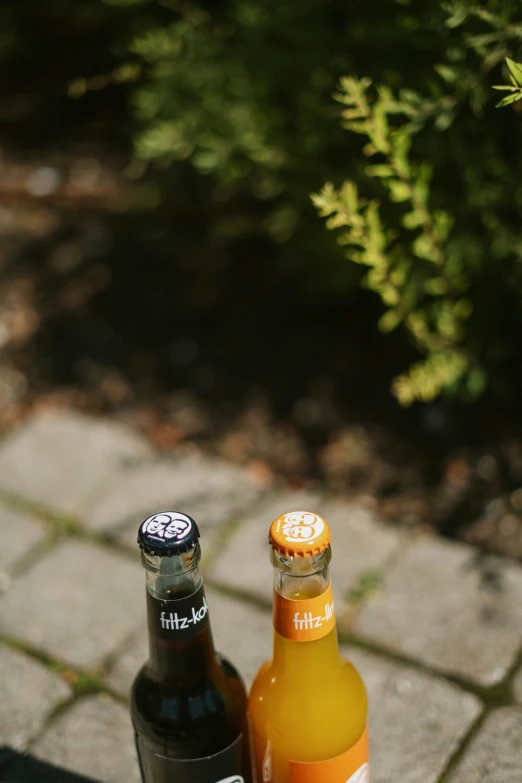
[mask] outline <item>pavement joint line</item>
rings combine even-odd
[[[64,661],[54,658],[39,649],[10,636],[0,635],[0,643],[15,651],[21,652],[59,676],[68,684],[72,691],[72,696],[58,703],[50,713],[49,720],[55,717],[57,711],[61,711],[83,697],[100,693],[106,693],[121,703],[126,704],[127,700],[109,686],[105,681],[101,673],[95,670],[79,669]]]
[[[355,635],[339,631],[339,642],[371,653],[382,659],[412,668],[421,673],[447,681],[461,690],[475,696],[488,708],[504,706],[513,706],[515,702],[511,687],[511,683],[518,671],[519,664],[522,664],[522,649],[516,664],[505,676],[501,681],[490,686],[482,686],[466,678],[436,670],[415,659],[403,656],[383,646],[369,642]],[[272,604],[259,597],[244,593],[237,589],[213,580],[206,577],[205,584],[221,594],[239,601],[245,605],[250,605],[267,612],[272,611]]]
[[[351,616],[351,621],[353,621],[366,603],[371,597],[380,593],[383,587],[388,567],[388,562],[386,561],[377,568],[373,568],[367,569],[359,574],[356,583],[344,592],[344,602],[343,611],[347,611]],[[364,580],[369,580],[366,585]]]
[[[67,534],[71,534],[81,527],[81,522],[77,517],[70,515],[60,513],[42,504],[32,502],[17,494],[0,488],[0,499],[6,505],[14,510],[25,513],[42,521],[47,524],[52,528],[57,529]]]
[[[339,644],[346,644],[371,653],[382,659],[412,668],[424,674],[445,680],[465,692],[476,696],[487,707],[513,706],[515,702],[512,691],[511,684],[522,665],[522,648],[514,666],[506,674],[501,681],[490,686],[482,686],[466,678],[432,668],[415,659],[404,656],[384,646],[369,642],[354,634],[342,632],[339,628]],[[250,605],[267,612],[272,611],[272,603],[261,598],[205,577],[205,584],[221,594],[239,601],[245,605]]]
[[[26,573],[43,557],[53,550],[63,538],[55,530],[50,529],[45,536],[44,539],[37,543],[26,552],[19,556],[13,564],[8,568],[8,575],[11,583],[15,583],[17,579]]]
[[[486,708],[494,708],[504,706],[513,706],[515,702],[510,687],[508,673],[500,682],[488,687],[481,686],[468,679],[433,669],[419,661],[399,654],[385,647],[369,642],[354,635],[340,634],[339,639],[340,643],[368,652],[378,657],[413,669],[423,674],[443,680],[455,686],[464,692],[473,695],[479,699]]]
[[[223,584],[210,578],[204,578],[204,584],[224,596],[236,599],[242,603],[250,605],[267,612],[272,612],[272,602],[264,600],[263,598],[255,596],[251,594],[245,594],[238,588]]]
[[[518,674],[522,672],[522,644],[521,646],[514,664],[508,674],[505,681],[507,686],[511,691],[513,690],[514,682]],[[512,696],[513,702],[515,701],[513,691]]]
[[[128,700],[105,684],[102,684],[98,687],[86,688],[78,691],[74,691],[71,697],[60,702],[51,710],[43,724],[40,731],[37,736],[33,737],[29,745],[29,750],[52,724],[56,720],[63,714],[70,710],[77,703],[91,696],[95,696],[101,694],[105,694],[111,697],[115,701],[123,706],[128,708]]]
[[[401,655],[384,647],[368,642],[354,635],[339,633],[339,642],[371,653],[379,658],[412,668],[424,674],[448,681],[465,692],[476,695],[488,710],[502,706],[513,706],[515,702],[511,689],[511,684],[518,671],[522,658],[522,651],[512,669],[501,682],[489,687],[483,687],[464,678],[434,670],[419,661]],[[85,693],[85,680],[93,683],[94,692],[103,691],[122,699],[105,684],[103,677],[109,673],[119,655],[132,638],[134,630],[126,638],[116,649],[109,652],[102,660],[97,670],[86,670],[78,669],[64,661],[52,657],[38,648],[10,636],[0,635],[0,643],[21,651],[61,675],[65,672],[70,672],[78,678],[77,683],[66,680],[76,693]],[[246,605],[253,606],[268,613],[272,608],[271,603],[206,578],[205,583],[218,593],[235,599]]]
[[[442,772],[436,783],[447,783],[449,777],[452,773],[479,731],[486,719],[495,709],[486,707],[477,717],[470,726],[468,730],[456,749],[447,762]]]
[[[190,511],[190,504],[197,504],[208,498],[209,493],[204,490],[196,491],[180,499],[179,506],[184,506]],[[119,521],[117,525],[111,530],[111,534],[116,536],[125,531],[135,519],[134,514],[129,513]],[[250,511],[259,502],[258,498],[257,500],[253,500],[247,505],[233,515],[234,522],[239,517]],[[224,524],[228,526],[230,521]],[[179,505],[177,501],[175,505]]]
[[[94,544],[123,557],[127,560],[135,563],[139,562],[138,557],[138,548],[132,548],[123,544],[106,534],[94,533],[84,528],[80,532],[72,537],[77,540]]]
[[[398,565],[409,549],[413,546],[415,537],[424,533],[415,530],[408,531],[398,531],[401,540],[395,549],[391,552],[377,568],[371,570],[375,572],[379,579],[379,583],[364,592],[362,596],[353,600],[349,599],[350,594],[357,586],[346,591],[343,597],[345,602],[345,610],[347,609],[351,616],[350,623],[353,623],[361,612],[372,598],[385,590],[387,574],[397,565]]]
[[[124,640],[117,645],[114,649],[110,651],[102,658],[98,669],[100,672],[102,677],[104,678],[110,675],[116,665],[118,660],[126,651],[128,645],[132,643],[134,637],[140,629],[136,628],[127,635]]]
[[[109,531],[94,531],[86,527],[79,517],[62,514],[44,505],[31,502],[18,495],[4,490],[0,490],[0,500],[14,510],[22,512],[38,519],[48,525],[55,537],[56,541],[67,538],[93,542],[113,550],[127,557],[132,556],[135,560],[137,548],[117,539],[117,535],[125,529],[128,521]],[[214,560],[223,550],[226,544],[256,507],[255,501],[227,522],[221,525],[219,541],[213,546],[209,547],[203,557],[203,565],[208,568]],[[191,497],[191,502],[196,502],[205,497],[205,492]]]
[[[48,670],[53,671],[64,679],[70,686],[74,690],[82,692],[87,687],[91,687],[85,683],[91,683],[95,688],[95,684],[101,684],[101,678],[95,671],[79,669],[68,663],[59,659],[55,658],[38,648],[11,636],[4,635],[0,635],[0,643],[5,645],[16,651],[20,651],[46,667]],[[72,675],[72,677],[63,675]]]
[[[210,568],[214,562],[225,550],[227,544],[235,534],[242,526],[246,519],[246,515],[242,513],[235,515],[229,520],[221,525],[219,531],[219,536],[215,536],[216,542],[207,549],[202,548],[202,564],[204,568]],[[256,506],[252,506],[249,510],[251,512]]]
[[[204,558],[203,564],[206,568],[212,566],[214,562],[225,550],[227,544],[241,528],[247,522],[258,508],[262,516],[264,509],[269,508],[278,495],[285,491],[291,491],[288,487],[283,484],[271,484],[267,495],[253,501],[245,507],[228,521],[220,526],[220,535],[218,541]],[[322,499],[326,494],[326,488],[322,488],[316,492]],[[266,527],[272,522],[271,517]],[[221,589],[218,585],[214,585],[217,589]]]
[[[93,531],[84,526],[81,520],[77,518],[59,514],[46,507],[29,502],[18,496],[0,490],[0,499],[9,507],[20,512],[27,513],[45,523],[49,529],[49,536],[43,544],[45,548],[50,539],[55,544],[67,539],[71,539],[89,542],[102,546],[121,554],[127,558],[134,556],[132,560],[136,560],[136,550],[115,539],[113,533]],[[25,554],[20,557],[25,559]]]
[[[45,720],[42,725],[39,732],[30,739],[29,747],[39,739],[55,718],[62,714],[78,700],[74,693],[70,697],[65,699],[54,705],[54,706],[47,715]]]

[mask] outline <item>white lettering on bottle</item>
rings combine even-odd
[[[347,783],[370,783],[369,771],[369,767],[368,763],[365,763],[350,777]]]
[[[238,775],[234,775],[229,777],[228,777],[219,781],[216,782],[218,783],[244,783],[244,779],[242,776]]]
[[[295,612],[293,622],[295,630],[308,630],[314,628],[318,628],[322,627],[323,623],[327,622],[334,616],[334,606],[333,601],[326,605],[324,611],[324,616],[319,615],[314,617],[311,612],[303,613]]]
[[[195,607],[191,607],[192,617],[180,617],[177,612],[173,613],[171,611],[168,615],[163,610],[160,615],[160,621],[162,629],[169,630],[181,630],[186,629],[191,625],[195,625],[202,621],[206,616],[208,612],[208,608],[205,597],[203,597],[203,604],[197,611]]]
[[[271,783],[272,779],[272,763],[271,744],[268,740],[265,752],[262,765],[263,773],[263,783]]]

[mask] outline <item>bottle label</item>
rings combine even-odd
[[[367,727],[360,739],[351,749],[340,755],[327,761],[315,762],[301,762],[289,761],[289,783],[370,783],[369,766],[369,752],[368,729]]]
[[[149,630],[157,637],[167,640],[189,640],[199,635],[209,626],[208,607],[206,601],[203,584],[190,596],[175,599],[164,600],[153,596],[147,590],[147,613]]]
[[[291,640],[304,642],[317,640],[328,634],[335,626],[335,616],[332,589],[330,585],[325,592],[318,596],[309,599],[295,600],[284,597],[275,591],[274,598],[273,624],[276,631],[282,636]]]
[[[241,734],[230,746],[216,754],[199,759],[172,759],[155,753],[145,741],[136,735],[136,742],[142,775],[144,783],[209,783],[246,783],[243,773],[243,735]]]

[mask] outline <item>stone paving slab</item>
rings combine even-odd
[[[370,712],[369,721],[370,729],[371,775],[372,783],[436,783],[464,737],[481,712],[482,706],[478,699],[442,679],[352,648],[343,648],[343,653],[356,667],[365,681],[369,696]]]
[[[5,646],[0,646],[0,676],[2,684],[0,703],[0,746],[9,746],[18,750],[24,750],[30,741],[40,733],[48,716],[57,705],[71,696],[71,690],[62,678],[23,653]]]
[[[210,578],[221,585],[235,589],[246,595],[259,599],[271,605],[273,590],[273,570],[269,560],[268,532],[270,524],[278,515],[293,510],[317,510],[320,506],[318,495],[306,492],[281,492],[271,497],[243,520],[222,550],[212,563],[207,573]]]
[[[106,681],[109,687],[115,692],[127,698],[129,697],[130,691],[134,678],[139,670],[148,658],[148,637],[145,623],[141,628],[130,637],[125,642],[122,646],[121,650],[112,663],[109,674],[106,677]]]
[[[269,561],[268,531],[271,523],[279,514],[294,510],[310,510],[321,514],[328,521],[332,531],[332,557],[331,570],[335,599],[340,603],[346,598],[348,590],[356,585],[360,577],[369,571],[378,571],[384,567],[392,554],[398,550],[403,537],[398,532],[379,523],[371,512],[353,503],[325,503],[316,495],[303,492],[283,492],[271,499],[265,506],[261,506],[241,524],[213,565],[210,574],[214,581],[272,603],[273,571]]]
[[[193,517],[201,528],[202,537],[212,529],[228,521],[255,502],[259,495],[259,489],[251,479],[247,471],[219,460],[198,455],[181,455],[168,459],[157,459],[123,471],[100,493],[91,513],[86,517],[86,523],[89,528],[111,534],[126,545],[135,546],[138,527],[145,518],[160,511],[175,510],[187,513]]]
[[[19,559],[45,538],[47,531],[44,523],[31,517],[27,514],[13,510],[0,502],[0,534],[1,538],[0,555],[0,570],[9,571]]]
[[[93,544],[70,540],[61,544],[14,582],[2,599],[2,624],[4,632],[53,656],[79,667],[92,667],[97,665],[101,658],[118,646],[136,627],[145,622],[144,582],[142,570],[138,563]]]
[[[522,779],[522,708],[505,707],[497,710],[488,715],[462,757],[455,770],[448,778],[447,783],[519,783]]]
[[[272,620],[271,613],[224,595],[210,588],[206,588],[206,593],[216,650],[226,656],[238,669],[245,683],[249,687],[260,666],[272,653]],[[123,649],[122,653],[116,660],[107,680],[109,686],[122,695],[128,696],[134,677],[148,656],[147,630],[144,626]]]
[[[128,710],[105,694],[79,700],[52,722],[30,750],[39,758],[61,767],[92,778],[103,783],[141,783],[131,724]]]
[[[209,591],[209,608],[211,616],[216,649],[228,658],[238,669],[245,683],[249,687],[262,664],[272,656],[273,636],[272,616],[271,612],[256,608],[246,603],[238,601],[215,591]]]
[[[321,504],[321,514],[327,520],[332,532],[332,558],[330,570],[337,601],[346,601],[349,590],[356,586],[360,578],[371,572],[382,577],[389,561],[405,543],[405,534],[379,521],[374,513],[355,502],[327,502]]]
[[[430,536],[422,536],[404,551],[386,577],[382,592],[368,601],[356,622],[355,631],[362,638],[440,671],[451,673],[488,687],[501,680],[513,666],[522,643],[522,567],[508,562],[490,558],[478,560],[475,551],[465,545],[443,541]]]
[[[66,411],[42,414],[31,419],[6,437],[0,444],[0,488],[30,501],[66,514],[81,515],[88,509],[90,501],[114,473],[130,462],[143,459],[151,455],[152,450],[147,441],[128,427],[119,423]]]

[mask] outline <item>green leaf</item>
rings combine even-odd
[[[474,48],[479,49],[487,46],[498,41],[505,34],[498,32],[491,33],[468,36],[467,39],[467,44]]]
[[[86,93],[87,89],[87,82],[85,78],[80,78],[70,82],[68,86],[68,93],[69,97],[74,98],[80,98]]]
[[[469,11],[463,8],[450,9],[449,5],[446,10],[452,12],[452,16],[447,19],[445,24],[449,29],[455,28],[463,24],[466,20],[469,14]]]
[[[357,187],[354,182],[347,180],[343,184],[339,193],[339,197],[343,206],[351,212],[357,212],[359,204],[358,201],[358,192]]]
[[[413,230],[420,227],[423,222],[423,218],[422,214],[418,211],[412,211],[405,214],[402,219],[402,223],[404,227],[408,229]]]
[[[519,100],[522,98],[522,91],[514,93],[505,97],[500,101],[496,104],[496,108],[506,106]]]
[[[406,183],[400,180],[389,180],[387,184],[390,190],[390,196],[391,200],[397,203],[404,202],[410,199],[411,195],[411,187]]]
[[[333,230],[350,224],[349,218],[342,212],[339,212],[330,217],[329,217],[326,223],[328,229]]]
[[[380,331],[385,332],[389,332],[396,328],[401,321],[401,316],[398,310],[389,310],[382,315],[378,322],[378,327]]]
[[[469,372],[466,386],[473,397],[478,397],[485,389],[487,382],[486,375],[482,369],[475,368]]]
[[[441,296],[447,293],[448,287],[446,282],[443,278],[439,277],[425,281],[424,288],[425,292],[434,296]]]
[[[366,173],[370,176],[381,178],[387,178],[395,175],[394,169],[390,166],[386,164],[375,164],[377,165],[366,166]]]
[[[435,65],[435,71],[440,75],[442,79],[448,83],[453,83],[458,79],[458,74],[456,70],[448,66],[443,64]]]
[[[342,126],[347,130],[357,133],[365,135],[367,134],[369,129],[369,123],[365,120],[356,121],[356,120],[342,122]]]
[[[435,122],[435,126],[438,130],[442,132],[448,129],[452,125],[454,121],[456,116],[454,111],[450,110],[442,113],[436,118]]]
[[[434,250],[432,242],[426,234],[420,234],[414,241],[412,246],[414,254],[419,258],[432,261],[434,257]]]
[[[508,58],[506,58],[506,62],[510,71],[518,86],[522,87],[522,64],[516,63]]]
[[[466,298],[462,298],[455,303],[454,310],[455,315],[462,321],[466,320],[470,316],[473,311],[473,305],[471,301]]]

